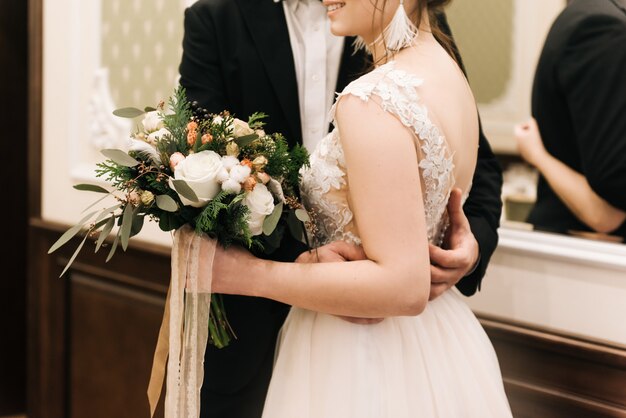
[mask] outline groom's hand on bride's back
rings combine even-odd
[[[436,298],[454,286],[464,277],[471,273],[479,262],[480,252],[478,243],[471,230],[469,222],[462,209],[462,193],[460,189],[453,189],[448,202],[448,212],[450,223],[444,242],[443,248],[438,247],[431,244],[429,248],[431,263],[431,280],[430,301]]]

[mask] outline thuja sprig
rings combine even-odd
[[[171,96],[168,103],[171,112],[169,112],[164,115],[163,122],[165,126],[171,134],[171,139],[176,145],[177,151],[185,153],[188,149],[187,138],[187,126],[193,115],[190,103],[187,100],[185,90],[182,86],[179,86],[172,97]]]

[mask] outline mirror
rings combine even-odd
[[[535,200],[537,191],[538,172],[519,157],[513,135],[513,126],[529,119],[532,86],[538,58],[549,29],[557,15],[562,11],[566,4],[566,0],[483,0],[475,2],[453,1],[448,9],[448,19],[465,64],[470,82],[478,102],[485,134],[503,167],[504,173],[502,227],[507,228],[538,229],[592,239],[614,242],[623,242],[621,237],[575,230],[560,231],[550,228],[536,228],[525,222]]]

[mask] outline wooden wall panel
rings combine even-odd
[[[148,406],[146,394],[154,350],[162,317],[170,270],[169,251],[163,247],[134,244],[126,253],[120,252],[109,263],[105,263],[106,250],[95,255],[89,242],[63,278],[59,276],[77,244],[77,240],[51,255],[46,252],[66,227],[32,219],[31,224],[33,271],[30,299],[32,315],[29,322],[31,371],[29,382],[28,414],[33,418],[95,418],[104,417],[135,418],[148,416]]]
[[[29,359],[32,366],[29,384],[29,418],[54,418],[147,417],[146,389],[169,277],[169,251],[165,248],[136,243],[125,253],[117,254],[110,263],[104,263],[105,254],[94,254],[88,243],[67,276],[63,278],[57,278],[73,250],[71,245],[50,257],[46,251],[66,228],[34,219],[31,223],[32,261],[34,275],[31,289]],[[516,418],[626,417],[626,348],[583,339],[496,318],[481,317],[481,322],[491,339],[498,355],[512,409]]]
[[[540,329],[495,318],[482,317],[481,321],[489,336],[497,352],[510,401],[516,417],[626,417],[626,347],[620,347],[597,341],[587,341],[581,338],[563,335],[553,331]]]
[[[68,349],[70,408],[70,417],[107,418],[111,417],[126,418],[147,417],[149,412],[146,394],[149,375],[145,372],[151,369],[153,352],[156,342],[156,332],[160,326],[164,305],[163,298],[109,283],[106,279],[75,273],[70,278],[68,332],[69,336]]]

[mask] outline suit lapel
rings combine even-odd
[[[301,139],[301,126],[298,95],[298,90],[293,57],[286,20],[284,14],[282,3],[275,3],[271,0],[235,0],[240,8],[243,18],[260,57],[271,84],[280,104],[288,125],[292,131],[293,137],[286,136],[293,143],[297,142],[293,138]],[[263,108],[258,111],[265,111]]]

